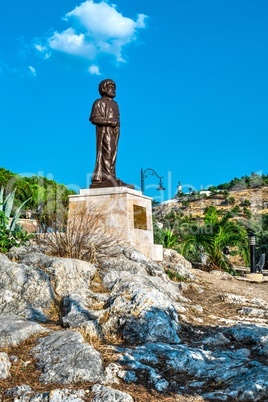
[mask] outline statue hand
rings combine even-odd
[[[112,120],[108,121],[108,124],[112,126],[112,127],[116,127],[118,124],[117,120]]]

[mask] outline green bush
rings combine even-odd
[[[4,226],[0,226],[0,251],[1,253],[5,253],[9,251],[12,247],[19,247],[25,244],[26,244],[26,242],[32,238],[32,235],[23,230],[18,226],[16,229],[12,231]]]
[[[24,244],[33,236],[22,229],[20,225],[19,226],[17,222],[19,218],[20,213],[23,206],[27,201],[23,203],[16,209],[13,217],[11,217],[15,195],[15,189],[4,198],[4,188],[2,187],[0,191],[0,252],[4,253],[10,250],[14,246],[18,247]]]

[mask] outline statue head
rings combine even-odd
[[[101,96],[108,94],[110,96],[111,96],[111,93],[107,93],[108,86],[112,87],[113,86],[114,93],[113,98],[115,95],[115,93],[116,85],[114,81],[110,79],[106,79],[102,81],[101,81],[99,85],[99,92]]]

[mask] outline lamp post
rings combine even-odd
[[[159,176],[154,169],[149,168],[145,169],[146,170],[141,169],[141,188],[142,194],[144,191],[144,179],[150,175],[157,176],[155,177],[159,178],[159,188],[158,186],[157,190],[165,190],[165,188],[163,186],[162,180],[163,176]]]
[[[251,273],[256,273],[256,258],[255,254],[256,238],[255,234],[251,232],[248,236],[249,236],[250,254],[250,269]]]

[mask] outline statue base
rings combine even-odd
[[[134,190],[125,186],[120,187],[110,186],[112,187],[84,189],[80,190],[80,194],[69,196],[69,205],[68,220],[75,216],[81,207],[86,207],[87,214],[92,215],[97,222],[96,226],[100,232],[109,235],[118,240],[118,244],[128,245],[133,247],[149,258],[155,261],[163,261],[163,249],[162,245],[155,245],[153,238],[152,205],[152,199],[143,195],[141,191]]]
[[[91,189],[99,188],[116,187],[125,187],[129,188],[134,189],[134,185],[124,183],[124,182],[119,179],[112,179],[110,180],[96,181],[92,181],[92,184],[88,187]]]

